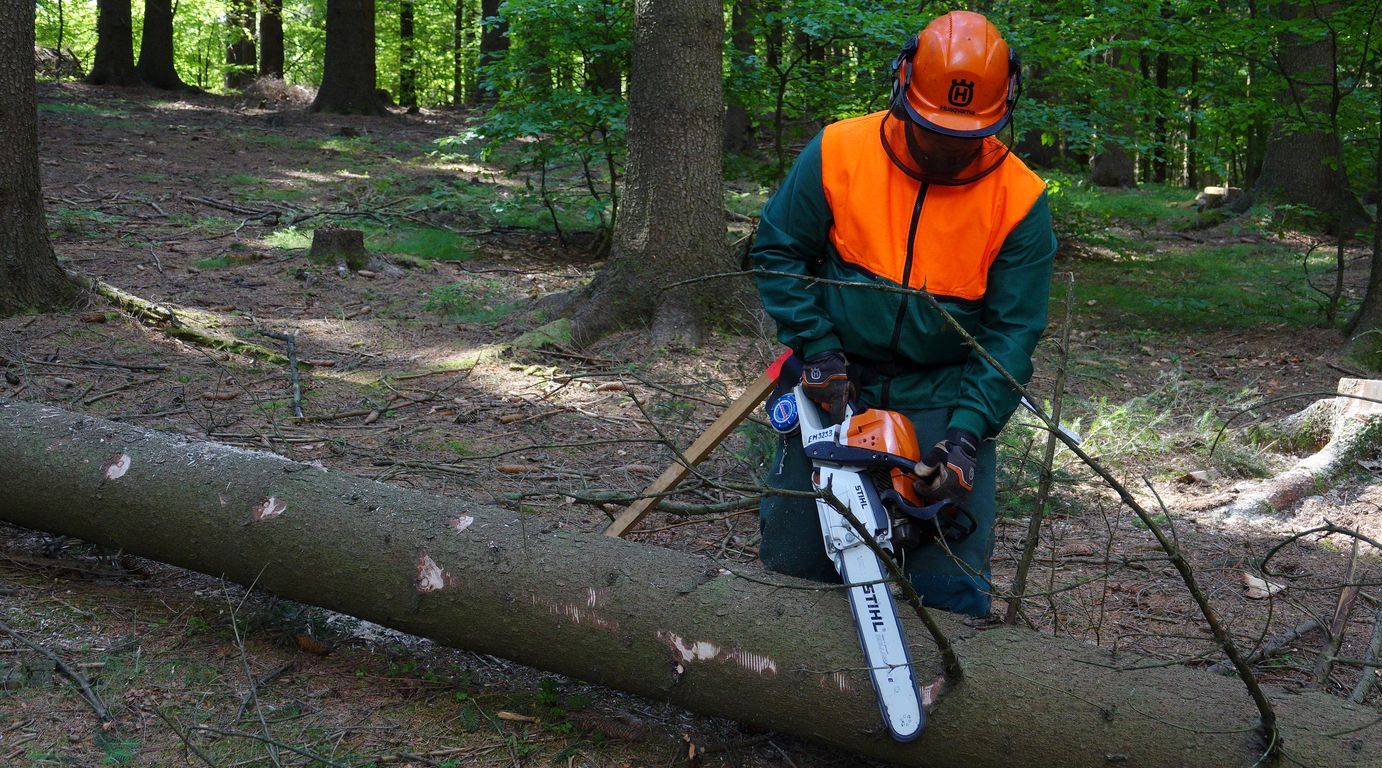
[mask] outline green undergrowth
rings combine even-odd
[[[521,303],[507,298],[504,284],[494,280],[475,280],[437,287],[431,290],[423,304],[423,309],[451,321],[480,324],[490,323],[512,313]]]
[[[1057,172],[1044,172],[1053,216],[1058,232],[1065,238],[1073,237],[1098,242],[1108,237],[1110,228],[1122,227],[1138,231],[1159,228],[1178,230],[1192,229],[1201,224],[1202,216],[1191,205],[1196,195],[1194,191],[1165,185],[1145,184],[1129,189],[1114,189],[1098,187],[1083,177]]]
[[[1286,245],[1253,243],[1173,249],[1166,248],[1105,258],[1081,259],[1075,266],[1077,277],[1076,293],[1080,313],[1091,312],[1108,316],[1122,325],[1186,331],[1209,331],[1229,328],[1304,327],[1317,326],[1322,320],[1322,296],[1306,284],[1303,275],[1307,264],[1312,274],[1322,275],[1331,268],[1331,256],[1318,252],[1307,257]]]
[[[365,246],[370,253],[404,255],[424,261],[466,261],[474,256],[476,244],[473,239],[444,230],[422,227],[389,227],[376,224],[363,224],[358,221],[347,220],[331,221],[323,221],[322,225],[329,223],[361,229],[365,234]],[[285,250],[304,250],[310,248],[312,240],[312,227],[288,226],[270,232],[258,241],[260,246]]]

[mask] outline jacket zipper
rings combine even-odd
[[[922,183],[919,188],[910,221],[907,242],[907,250],[901,282],[903,288],[909,287],[910,275],[913,265],[916,237],[919,226],[919,219],[929,184]],[[890,362],[896,358],[905,316],[911,295],[904,294],[901,299],[889,348]]]

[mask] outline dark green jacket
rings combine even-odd
[[[757,283],[765,308],[778,324],[780,341],[805,358],[828,350],[841,350],[862,372],[859,400],[866,406],[905,410],[951,408],[950,424],[984,438],[996,435],[1018,404],[1019,395],[920,297],[876,290],[869,286],[898,284],[843,260],[829,236],[835,218],[822,181],[822,140],[819,134],[803,151],[779,189],[764,207],[751,255],[755,269],[789,275],[758,275]],[[936,296],[944,308],[1017,380],[1025,384],[1032,374],[1031,355],[1046,323],[1052,261],[1056,246],[1047,194],[1043,191],[1003,242],[988,270],[986,291],[978,301]],[[898,179],[920,193],[921,206],[925,206],[925,192],[916,181]],[[918,248],[944,248],[946,244],[918,242]],[[832,281],[814,283],[796,275]]]

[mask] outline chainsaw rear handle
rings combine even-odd
[[[978,526],[977,520],[968,509],[947,498],[918,507],[910,503],[897,490],[887,489],[880,494],[881,499],[889,509],[900,513],[903,517],[922,523],[931,523],[939,537],[952,544],[956,544],[966,539],[976,531]]]

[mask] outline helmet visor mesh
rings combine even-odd
[[[1012,140],[1012,123],[1011,119],[997,135],[981,138],[964,138],[944,135],[929,130],[905,116],[905,112],[894,108],[886,114],[880,126],[880,139],[892,162],[906,174],[922,183],[949,186],[969,184],[986,176],[998,167],[1009,154]]]

